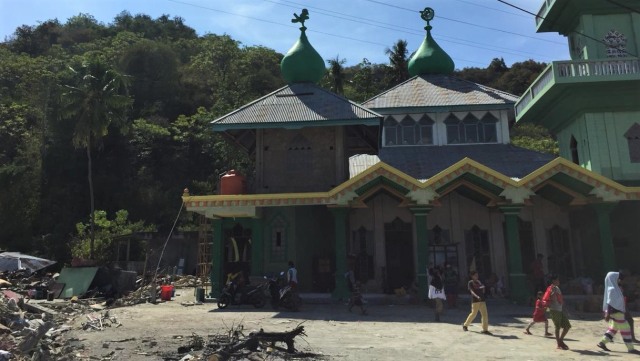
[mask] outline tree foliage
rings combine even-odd
[[[106,265],[115,259],[115,241],[126,237],[136,239],[136,233],[156,231],[154,225],[146,225],[144,221],[131,222],[129,219],[129,213],[125,210],[120,210],[116,211],[113,219],[109,219],[106,211],[100,210],[96,210],[92,218],[95,223],[95,235],[92,235],[92,224],[80,222],[76,224],[76,233],[72,239],[71,253],[73,257],[83,259],[95,259],[100,264]],[[95,257],[91,257],[94,251],[91,249],[95,249]]]

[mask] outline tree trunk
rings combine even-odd
[[[94,230],[95,226],[95,214],[94,195],[92,175],[92,168],[91,145],[91,141],[90,136],[87,145],[88,169],[88,177],[90,197],[90,253],[89,257],[92,261],[94,258],[94,248],[95,234]]]

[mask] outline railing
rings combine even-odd
[[[520,114],[547,86],[551,82],[556,78],[556,83],[565,82],[571,82],[572,79],[590,79],[597,80],[602,77],[610,77],[636,75],[640,75],[640,60],[637,58],[623,58],[623,59],[591,60],[569,61],[552,62],[543,72],[522,96],[515,106],[516,114]]]
[[[554,62],[554,64],[557,68],[557,76],[560,78],[567,78],[590,77],[623,75],[640,74],[640,60],[636,58],[634,59],[604,60]]]
[[[544,88],[548,84],[552,81],[553,77],[553,66],[549,65],[530,87],[523,95],[516,105],[516,114],[520,114],[521,111],[529,105],[533,100]]]

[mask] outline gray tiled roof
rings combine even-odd
[[[297,83],[285,86],[275,91],[213,121],[212,122],[214,129],[237,128],[249,128],[281,125],[302,125],[302,123],[314,123],[319,125],[328,121],[339,121],[343,124],[362,124],[367,121],[378,123],[382,116],[345,98],[311,83]]]
[[[514,104],[519,99],[514,95],[485,86],[447,75],[421,75],[412,78],[362,103],[365,107],[373,109],[411,107],[426,107],[497,104]]]
[[[453,164],[467,157],[511,178],[522,178],[542,166],[555,159],[554,155],[534,151],[508,144],[484,144],[480,145],[422,146],[382,147],[377,156],[367,155],[356,155],[351,157],[349,161],[350,177],[354,176],[381,161],[419,180],[427,180]]]

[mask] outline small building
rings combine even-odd
[[[620,151],[625,139],[637,140],[639,104],[628,104],[619,115],[611,110],[617,103],[611,99],[597,115],[579,110],[596,102],[572,97],[585,83],[583,78],[573,80],[574,90],[564,81],[551,82],[562,73],[555,61],[519,101],[516,96],[451,76],[455,64],[432,36],[433,9],[426,8],[421,17],[427,22],[425,39],[408,64],[412,78],[360,104],[316,86],[325,72],[324,61],[307,40],[303,17],[300,38],[283,59],[281,68],[288,85],[211,122],[214,131],[223,133],[256,158],[255,183],[245,194],[183,195],[186,209],[212,219],[211,274],[214,295],[233,266],[255,275],[285,270],[290,259],[297,264],[301,291],[331,292],[336,299],[346,297],[345,273],[350,266],[369,292],[391,292],[395,289],[417,287],[420,295],[426,295],[428,265],[449,263],[463,275],[474,267],[484,278],[503,277],[513,300],[523,301],[530,296],[527,274],[536,254],[543,253],[545,269],[568,278],[580,276],[599,277],[618,266],[640,271],[630,254],[639,254],[640,244],[631,236],[640,232],[640,168]],[[559,134],[562,158],[510,145],[509,126],[515,121],[541,123]],[[581,9],[581,1],[546,1],[542,10],[551,14],[538,28],[548,32],[562,21],[575,23],[565,3]],[[610,96],[624,101],[632,95],[613,94],[617,74],[606,81],[591,80],[590,89],[605,85]],[[625,73],[627,91],[639,95],[637,56],[635,73]],[[615,171],[603,162],[614,147],[618,157],[608,157],[625,170]],[[634,41],[638,44],[640,19],[629,13],[625,19],[635,23]],[[626,128],[612,124],[620,117],[625,119]],[[585,148],[587,142],[597,142],[602,146]],[[581,145],[574,147],[570,135]],[[590,6],[574,14],[589,12]],[[577,151],[579,161],[571,157]]]

